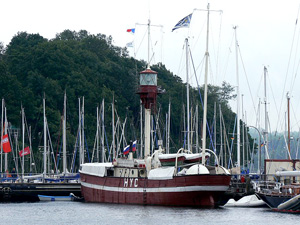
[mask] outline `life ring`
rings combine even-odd
[[[3,193],[6,194],[10,194],[12,191],[13,190],[9,187],[4,187],[2,190]]]

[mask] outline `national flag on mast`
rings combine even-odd
[[[126,146],[123,150],[123,154],[125,155],[129,153],[130,149],[130,145]]]
[[[192,13],[182,19],[176,24],[172,30],[172,32],[177,29],[180,28],[185,27],[189,27],[192,16]]]
[[[130,42],[126,44],[126,47],[133,47],[133,42]]]
[[[135,33],[135,28],[131,28],[133,29],[127,29],[127,32],[131,33],[129,32],[134,33]]]
[[[132,144],[132,152],[136,151],[136,141],[137,143],[136,139]]]
[[[30,149],[31,148],[27,147],[25,148],[19,152],[19,156],[22,157],[26,155],[30,154]]]
[[[1,145],[2,143],[2,148],[4,153],[8,153],[11,152],[11,148],[9,140],[8,134],[4,135],[3,134]]]

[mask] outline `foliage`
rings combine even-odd
[[[88,151],[91,152],[94,142],[96,130],[96,108],[100,103],[105,98],[105,115],[107,140],[111,141],[111,104],[114,98],[116,110],[122,122],[127,118],[127,141],[139,138],[139,97],[136,93],[138,88],[139,78],[139,71],[146,69],[146,63],[129,57],[127,49],[118,47],[113,45],[112,37],[101,34],[93,35],[84,30],[78,32],[66,30],[56,35],[54,39],[48,40],[37,34],[29,34],[25,32],[21,32],[14,36],[6,48],[0,43],[0,76],[2,83],[0,91],[0,96],[6,100],[8,120],[16,127],[20,127],[20,109],[21,105],[25,108],[27,123],[32,126],[33,149],[36,153],[36,157],[41,159],[42,155],[38,151],[38,146],[42,145],[43,119],[42,101],[44,96],[46,100],[46,113],[50,131],[56,151],[60,152],[61,126],[61,118],[63,111],[63,93],[67,92],[67,106],[68,150],[69,154],[73,153],[78,130],[78,99],[84,97],[85,105],[85,126]],[[158,72],[158,84],[167,92],[158,97],[158,106],[162,116],[168,111],[168,103],[171,102],[171,138],[174,151],[182,145],[184,137],[183,116],[183,104],[186,100],[186,88],[181,79],[166,69],[165,65],[160,63],[150,68]],[[208,120],[211,125],[214,117],[214,103],[221,106],[227,131],[232,133],[235,115],[231,110],[227,101],[234,98],[233,89],[228,83],[224,82],[221,87],[209,85],[208,102]],[[191,88],[192,107],[201,106],[200,96],[204,94],[202,89]],[[164,129],[164,116],[160,117],[161,128]],[[202,116],[202,107],[199,107],[199,115]],[[219,128],[217,128],[218,136],[220,133]],[[106,149],[110,147],[108,142]]]

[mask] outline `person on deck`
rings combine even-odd
[[[17,176],[15,168],[13,168],[11,172],[11,176],[12,178],[16,178]]]

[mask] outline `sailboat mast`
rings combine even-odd
[[[187,150],[191,151],[190,150],[190,115],[189,111],[190,113],[189,96],[189,82],[188,59],[188,38],[185,39],[186,45],[186,86],[187,90],[186,88],[187,94],[187,116],[186,114],[187,118]]]
[[[1,113],[2,111],[1,116],[1,142],[2,142],[3,138],[3,133],[4,117],[4,99],[2,99],[2,109]],[[3,153],[3,148],[2,143],[1,144],[1,166],[0,170],[1,174],[3,172],[2,170],[3,164],[2,166],[3,162],[3,157],[2,159]]]
[[[244,170],[245,168],[245,123],[243,122],[242,125],[242,154],[243,152],[242,159],[242,165]],[[242,99],[242,121],[244,121],[245,121],[244,114],[243,99],[244,94],[243,96],[243,94],[241,95]]]
[[[199,146],[198,131],[199,131],[198,126],[199,119],[198,108],[198,103],[196,106],[195,114],[196,112],[196,117],[195,128],[196,144],[196,151],[194,152],[198,153],[199,151]]]
[[[101,162],[104,162],[105,157],[105,153],[104,138],[105,133],[104,120],[104,98],[102,101],[102,111],[101,109],[102,114],[100,113],[101,114],[101,118],[102,132],[101,140],[102,150],[102,157]]]
[[[171,108],[171,104],[169,101],[168,110],[168,114],[167,121],[168,119],[167,124],[167,144],[166,142],[167,150],[167,154],[169,154],[170,146],[170,124]]]
[[[66,91],[64,94],[64,110],[63,114],[64,112],[63,119],[63,173],[66,174],[67,163],[66,156]]]
[[[148,63],[147,67],[150,68],[150,17],[148,20]]]
[[[113,161],[115,158],[115,122],[114,107],[114,94],[113,96],[112,111],[112,147],[113,157]]]
[[[241,166],[240,159],[240,114],[239,110],[240,100],[239,85],[239,81],[238,64],[238,44],[237,40],[236,29],[237,28],[236,25],[233,29],[235,30],[235,38],[236,46],[235,44],[236,56],[236,69],[237,87],[237,122],[237,164],[239,172],[240,172],[240,164]]]
[[[4,110],[4,115],[5,119],[4,126],[4,134],[7,134],[8,132],[8,127],[7,114],[7,110],[5,105]],[[7,171],[8,169],[8,162],[7,158],[8,154],[6,153],[4,153],[4,160],[5,160],[4,164],[5,162],[4,167],[4,171]]]
[[[140,156],[142,159],[143,153],[143,112],[142,101],[139,102],[141,102],[140,107]]]
[[[287,111],[288,116],[287,114],[288,122],[288,129],[287,127],[288,131],[288,146],[289,156],[291,160],[290,147],[290,100],[289,93],[287,93],[287,107],[288,113]]]
[[[83,158],[82,150],[82,146],[81,142],[82,140],[81,135],[82,137],[81,120],[81,116],[82,118],[81,111],[81,103],[80,98],[78,98],[79,110],[79,126],[78,130],[79,134],[78,136],[79,144],[78,143],[79,147],[79,164],[82,164],[83,162],[82,158]]]
[[[24,146],[25,148],[24,144],[25,136],[25,129],[24,114],[24,109],[21,105],[22,122],[22,148],[24,152]],[[24,157],[25,159],[24,155],[23,153],[22,160],[22,181],[24,177],[24,163],[25,165]]]
[[[47,137],[46,122],[45,106],[45,96],[44,94],[43,103],[43,110],[44,126],[44,150],[43,159],[44,165],[44,169],[43,174],[45,179],[47,168],[47,154],[46,156],[47,150]]]
[[[81,125],[82,132],[81,130],[82,136],[81,135],[82,140],[81,142],[82,146],[82,163],[84,163],[84,161],[85,149],[84,151],[85,145],[84,147],[85,140],[84,125],[84,97],[83,95],[82,102],[82,111],[81,109],[82,115],[82,127]]]
[[[266,85],[266,81],[267,69],[264,65],[264,96],[265,112],[265,123],[264,140],[264,145],[267,158],[269,158],[268,151],[268,119],[267,104],[267,100]]]
[[[99,162],[99,108],[97,105],[96,112],[97,120],[96,125],[97,123],[96,130],[96,154],[97,162]]]
[[[202,162],[203,166],[205,163],[205,159],[206,141],[206,130],[207,112],[207,97],[208,87],[207,83],[208,75],[208,60],[209,54],[208,50],[209,42],[209,16],[210,12],[209,9],[209,5],[208,3],[207,10],[207,31],[206,44],[205,63],[205,69],[204,88],[204,98],[203,115],[203,119],[202,138]]]

